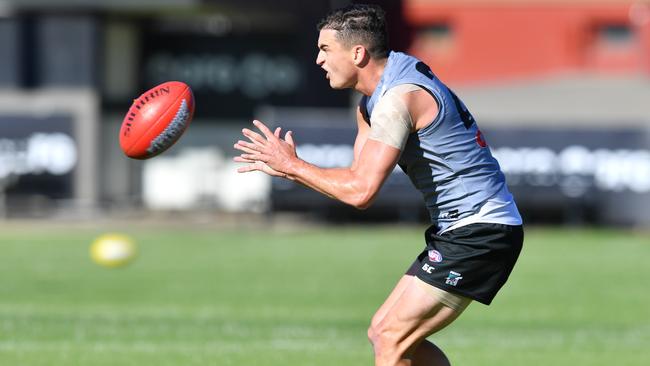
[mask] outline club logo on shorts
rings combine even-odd
[[[460,280],[463,278],[460,273],[454,271],[450,271],[448,277],[447,277],[445,282],[447,285],[456,286],[457,286],[459,280]]]
[[[428,251],[428,256],[430,261],[438,263],[442,261],[442,256],[440,252],[432,249]]]

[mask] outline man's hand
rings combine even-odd
[[[261,171],[272,176],[287,177],[287,174],[297,159],[295,145],[292,136],[292,132],[288,131],[285,135],[284,140],[281,137],[281,128],[279,127],[273,132],[265,125],[260,121],[256,120],[252,123],[262,132],[263,136],[258,133],[246,128],[242,130],[243,135],[248,138],[251,142],[240,140],[234,145],[235,149],[242,151],[241,155],[234,158],[234,161],[249,164],[236,170],[241,173],[253,171]]]
[[[355,142],[355,162],[348,168],[322,168],[299,159],[296,154],[295,145],[290,131],[286,133],[284,139],[281,138],[281,131],[278,127],[273,133],[262,122],[254,121],[255,126],[260,130],[262,134],[243,128],[243,133],[250,141],[238,141],[233,147],[243,152],[233,160],[248,164],[238,169],[239,172],[261,171],[269,175],[283,177],[299,183],[319,192],[360,209],[365,209],[372,203],[384,181],[394,169],[401,153],[400,149],[388,145],[378,141],[366,139],[369,128],[363,121],[357,121],[360,126],[359,133]]]

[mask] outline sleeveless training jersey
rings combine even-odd
[[[490,199],[499,196],[512,203],[515,216],[503,223],[517,222],[521,220],[505,183],[505,179],[497,161],[493,157],[482,136],[473,117],[459,98],[433,74],[428,66],[414,57],[398,52],[391,52],[379,83],[371,96],[364,96],[360,103],[361,111],[369,122],[376,102],[392,87],[403,84],[415,84],[425,89],[436,99],[439,109],[437,117],[427,126],[409,136],[398,163],[408,176],[416,188],[421,191],[432,222],[441,231],[472,216],[481,215],[480,210]]]

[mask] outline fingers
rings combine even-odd
[[[253,142],[258,144],[263,145],[266,143],[266,139],[259,134],[247,128],[243,128],[242,131],[243,135],[250,139]]]
[[[284,138],[287,143],[293,147],[295,147],[294,141],[292,135],[293,137],[292,131],[288,131],[285,135],[285,138]]]
[[[237,156],[233,157],[233,159],[234,162],[245,163],[255,163],[255,160],[247,159],[244,158],[240,156]]]
[[[282,143],[285,142],[292,147],[294,147],[294,143],[291,130],[287,132],[283,142],[282,135],[282,127],[276,127],[272,132],[263,122],[254,119],[253,124],[260,130],[263,135],[250,129],[246,128],[242,129],[243,135],[251,141],[239,140],[233,145],[235,149],[241,151],[240,155],[233,158],[233,161],[248,164],[238,168],[237,172],[242,173],[256,171],[260,171],[270,175],[282,177],[286,175],[272,168],[268,165],[278,154],[282,149]]]
[[[242,129],[242,133],[254,143],[264,146],[268,140],[272,138],[281,139],[281,134],[282,128],[278,127],[272,132],[268,127],[258,120],[254,120],[253,122],[256,127],[263,133],[266,138],[263,137],[259,134],[247,128]],[[288,131],[285,135],[285,140],[287,140],[287,136],[292,132]],[[293,146],[293,140],[289,143]]]
[[[251,143],[245,141],[239,140],[233,147],[238,150],[245,152],[245,153],[254,154],[260,151],[260,147],[258,145]]]
[[[280,177],[285,177],[286,179],[286,174],[276,171],[265,164],[257,161],[253,163],[239,168],[237,170],[238,173],[245,173],[249,172],[258,171],[265,173],[271,176]]]
[[[245,159],[240,159],[242,158],[238,159],[235,159],[235,161],[239,160],[241,162],[247,162],[248,164],[237,169],[237,172],[242,173],[257,171],[265,172],[265,170],[266,164],[262,162],[258,161],[252,161]]]
[[[260,161],[265,163],[269,161],[271,158],[265,155],[253,154],[242,154],[239,156],[243,159],[245,159],[255,161]]]
[[[238,168],[237,171],[239,173],[243,173],[250,172],[254,171],[259,170],[255,165],[256,164],[251,164],[249,165],[243,166]]]
[[[267,139],[271,139],[276,136],[274,136],[274,135],[268,127],[260,121],[258,120],[254,120],[253,123],[264,135]]]
[[[258,133],[247,128],[242,129],[242,133],[247,137],[253,142],[258,144],[263,145],[270,139],[274,137],[279,139],[281,132],[281,127],[277,127],[273,133],[268,127],[258,120],[254,120],[253,122],[256,127],[263,133],[266,138],[263,137]]]

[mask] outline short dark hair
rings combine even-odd
[[[324,17],[319,23],[317,27],[319,31],[323,29],[332,29],[338,31],[337,37],[344,45],[349,46],[356,44],[361,44],[367,48],[372,58],[377,59],[388,57],[388,36],[386,28],[385,13],[383,9],[377,5],[371,4],[355,4],[346,7],[334,10]]]

